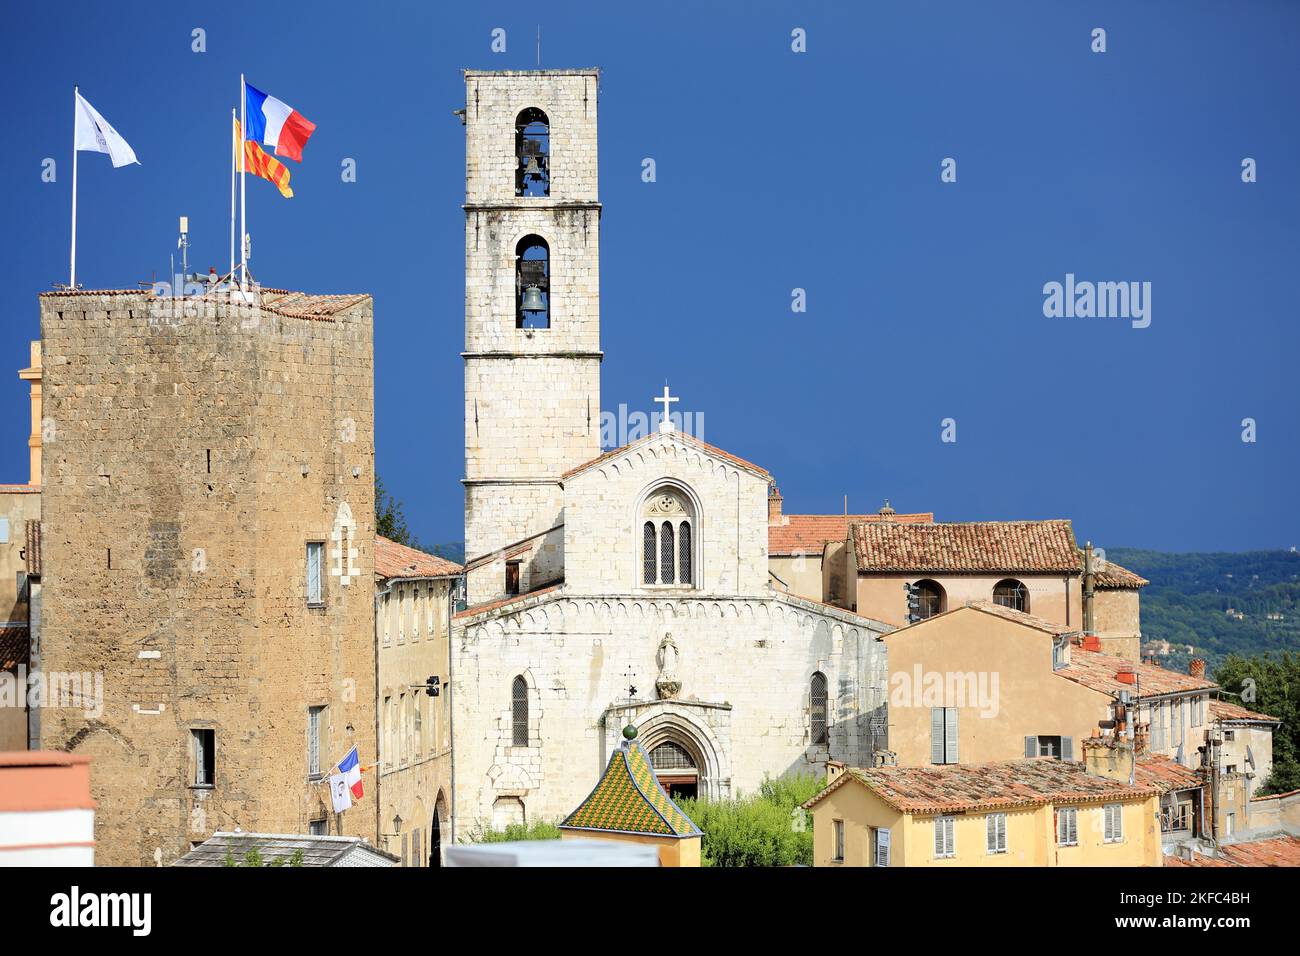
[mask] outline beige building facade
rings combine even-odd
[[[376,641],[379,663],[379,828],[385,849],[400,859],[403,866],[440,866],[443,835],[450,833],[451,751],[449,652],[451,603],[463,570],[455,563],[382,537],[377,537],[375,563],[376,603]]]
[[[110,865],[167,865],[216,831],[326,833],[378,838],[374,807],[332,814],[324,776],[354,743],[366,763],[376,753],[376,657],[372,582],[374,537],[372,302],[368,296],[317,296],[262,289],[245,302],[214,298],[179,300],[148,292],[53,292],[40,296],[44,375],[42,664],[47,671],[82,676],[82,695],[41,708],[40,745],[91,757],[91,788],[100,809],[96,820],[97,862]]]

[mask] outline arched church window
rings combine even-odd
[[[512,685],[512,746],[529,746],[529,704],[527,683],[522,675],[515,678]]]
[[[653,768],[657,771],[667,770],[696,769],[695,761],[681,744],[671,741],[665,741],[654,748],[650,755]]]
[[[815,672],[811,678],[810,687],[810,716],[811,744],[824,744],[827,740],[827,678],[820,672]]]
[[[550,176],[549,165],[549,120],[543,111],[533,106],[520,112],[515,120],[517,165],[515,175],[515,195],[521,197],[549,197]]]
[[[516,247],[516,327],[522,329],[550,329],[549,296],[549,246],[541,236],[529,235],[519,240]]]
[[[945,592],[941,585],[932,580],[923,580],[916,583],[916,592],[919,603],[917,613],[918,618],[923,620],[943,612],[945,600]]]
[[[993,593],[994,603],[1011,609],[1027,613],[1029,609],[1029,602],[1027,589],[1021,581],[1014,579],[1004,579],[995,585]]]
[[[642,510],[641,579],[642,585],[657,586],[694,587],[695,554],[694,513],[688,498],[675,488],[667,487],[657,490],[646,498]]]

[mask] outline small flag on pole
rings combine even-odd
[[[92,151],[108,154],[115,168],[138,162],[133,149],[117,132],[88,102],[80,93],[76,91],[75,144],[75,151]]]
[[[245,82],[247,135],[249,139],[274,148],[276,155],[285,156],[301,162],[303,149],[316,126],[285,103],[253,87]]]
[[[344,774],[331,774],[329,781],[333,811],[340,814],[351,808],[352,801],[347,780]]]
[[[271,182],[277,187],[284,198],[292,198],[294,194],[289,185],[290,171],[286,166],[264,151],[257,143],[250,140],[244,140],[246,171],[254,174]],[[236,119],[236,130],[240,128]]]
[[[338,766],[339,771],[344,775],[354,797],[359,800],[363,797],[363,788],[359,757],[357,747],[353,746],[346,756],[341,760]]]

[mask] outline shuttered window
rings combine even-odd
[[[874,833],[875,844],[873,856],[873,865],[879,867],[890,867],[891,839],[891,831],[887,828],[875,828]]]
[[[1058,845],[1066,846],[1077,845],[1078,841],[1077,818],[1077,808],[1063,808],[1057,810],[1057,841]]]
[[[1006,813],[997,813],[986,816],[987,849],[990,854],[1005,853],[1007,848],[1006,833]]]
[[[512,746],[529,746],[529,707],[527,683],[522,676],[517,676],[512,683]]]
[[[843,862],[845,854],[844,821],[840,820],[833,820],[833,840],[834,838],[833,859],[834,862]]]
[[[1104,808],[1104,842],[1109,843],[1123,842],[1123,819],[1122,815],[1123,807],[1119,804],[1106,804]]]
[[[827,740],[827,679],[821,672],[813,673],[810,684],[810,739],[813,744],[824,744]]]
[[[949,858],[955,856],[954,817],[939,817],[934,820],[934,854],[936,858]]]
[[[931,762],[935,764],[959,763],[959,725],[957,708],[933,707],[931,711]]]
[[[323,601],[322,578],[322,564],[323,542],[309,542],[306,547],[307,605],[321,605]]]

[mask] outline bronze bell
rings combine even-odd
[[[535,156],[530,156],[524,174],[525,178],[529,178],[538,179],[542,178],[542,171]]]
[[[534,284],[526,287],[522,298],[521,307],[521,311],[532,312],[536,312],[545,311],[546,306],[542,298],[541,292],[538,286]]]

